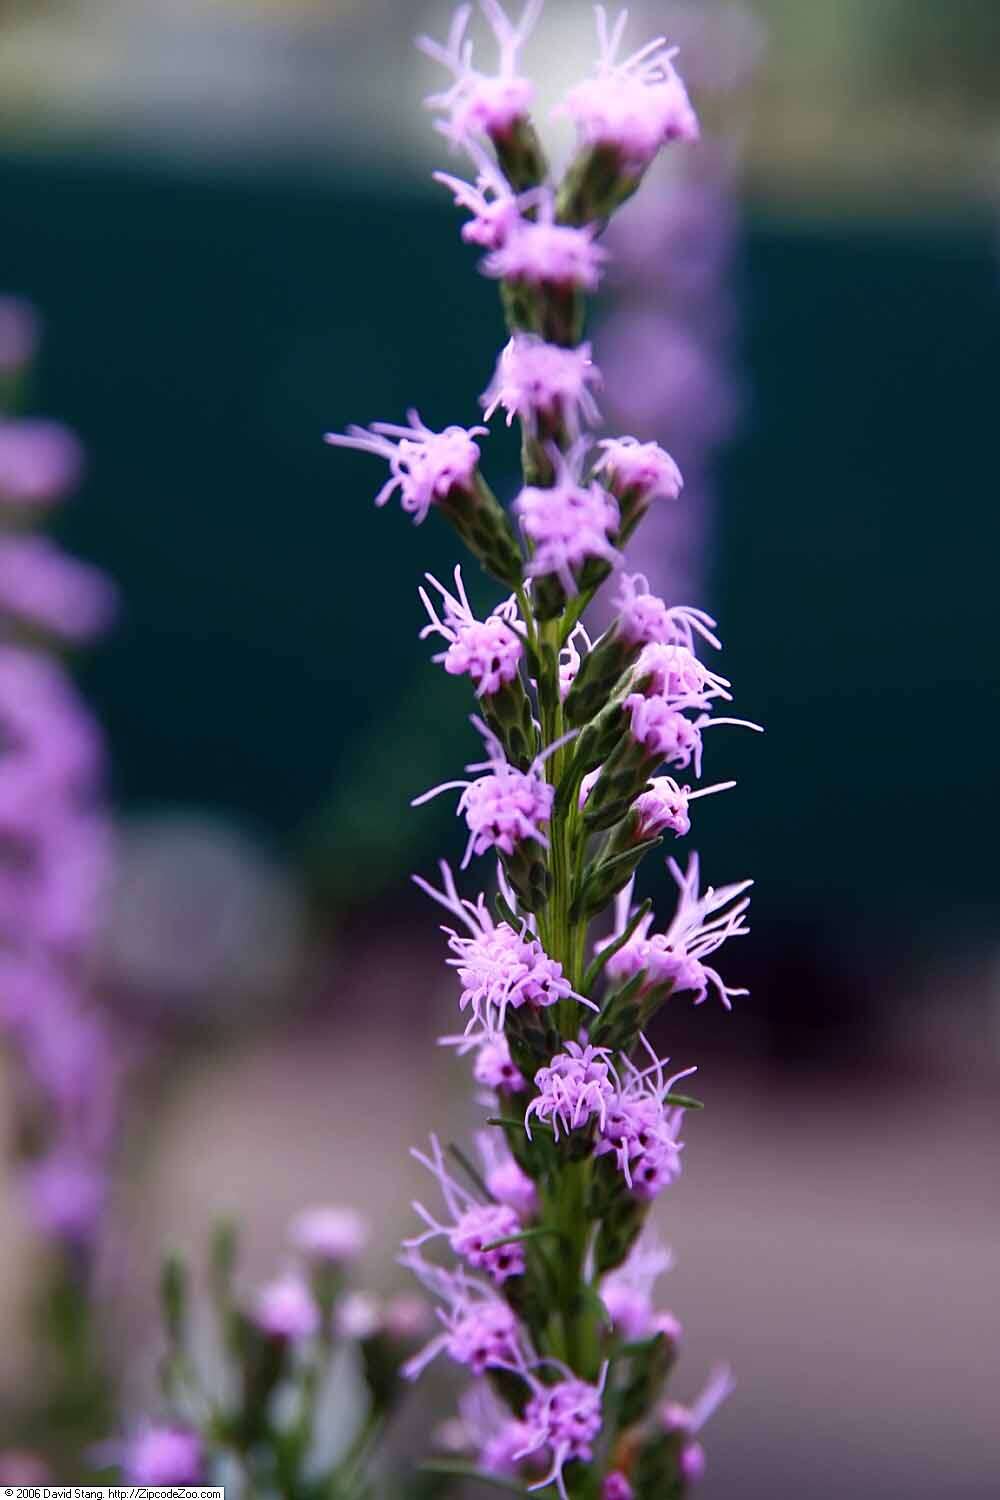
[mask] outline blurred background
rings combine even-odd
[[[996,858],[998,683],[996,411],[1000,297],[1000,13],[994,0],[757,0],[754,5],[665,1],[633,6],[636,44],[653,30],[675,37],[707,138],[683,163],[672,157],[614,231],[621,259],[592,330],[610,428],[666,441],[688,475],[686,499],[633,559],[676,602],[705,604],[719,620],[739,709],[769,731],[710,745],[709,779],[736,776],[736,792],[699,804],[693,837],[710,882],[756,877],[753,936],[724,955],[726,978],[753,986],[735,1014],[671,1012],[656,1037],[683,1066],[696,1059],[708,1108],[690,1128],[686,1176],[658,1207],[679,1262],[664,1291],[689,1333],[681,1379],[695,1389],[711,1359],[732,1358],[741,1387],[712,1430],[706,1496],[988,1497],[1000,1481],[996,1283],[1000,1149],[1000,865]],[[431,425],[472,421],[502,336],[494,288],[479,277],[433,166],[454,166],[419,102],[439,80],[410,38],[445,31],[449,6],[401,0],[0,0],[0,167],[4,287],[39,307],[46,325],[30,405],[73,426],[88,452],[84,485],[54,528],[63,544],[115,577],[122,597],[117,629],[77,663],[77,680],[110,740],[117,857],[97,955],[101,992],[152,1049],[113,1194],[116,1340],[137,1393],[151,1371],[154,1265],[164,1243],[196,1247],[220,1210],[240,1215],[252,1272],[274,1263],[288,1216],[307,1201],[353,1201],[377,1226],[370,1283],[395,1286],[394,1247],[408,1225],[410,1143],[473,1124],[466,1069],[432,1042],[453,1024],[455,995],[433,914],[408,882],[462,842],[445,801],[409,813],[410,797],[450,775],[475,746],[462,687],[429,664],[416,588],[424,568],[445,576],[457,559],[450,532],[374,511],[375,465],[323,447],[323,431],[419,408]],[[20,1313],[35,1251],[12,1178],[0,1204],[5,1280],[0,1296],[0,1404],[22,1390],[30,1360]],[[595,46],[584,0],[550,0],[529,59],[548,102],[589,67]],[[489,444],[495,487],[512,494],[517,453],[500,435]]]

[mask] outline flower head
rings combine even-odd
[[[633,1342],[648,1338],[656,1331],[652,1297],[654,1285],[660,1276],[670,1270],[673,1264],[673,1255],[648,1231],[642,1235],[624,1264],[604,1278],[601,1288],[601,1296],[618,1337],[624,1342]]]
[[[644,648],[637,663],[635,677],[647,694],[675,700],[698,700],[700,707],[706,707],[713,698],[731,699],[730,684],[728,680],[711,671],[696,657],[688,646],[675,641],[665,643],[653,642]]]
[[[178,1486],[197,1485],[203,1477],[203,1454],[201,1440],[197,1433],[179,1426],[151,1427],[142,1431],[127,1444],[123,1458],[123,1465],[127,1478],[135,1484],[146,1486]]]
[[[562,1468],[571,1461],[589,1461],[593,1455],[593,1443],[601,1431],[603,1387],[608,1370],[605,1366],[598,1384],[592,1385],[566,1373],[566,1377],[553,1385],[535,1384],[534,1391],[525,1408],[523,1421],[529,1430],[529,1437],[518,1457],[524,1458],[545,1448],[551,1462],[545,1477],[529,1488],[536,1490],[555,1484],[562,1500],[568,1500]]]
[[[576,475],[573,459],[557,454],[556,459],[556,483],[550,487],[525,486],[515,503],[522,531],[532,545],[532,556],[526,571],[532,577],[556,576],[567,594],[577,593],[576,573],[589,559],[600,559],[613,566],[621,562],[621,555],[611,541],[618,531],[619,514],[616,502],[595,480],[585,486]]]
[[[614,439],[602,439],[598,445],[603,451],[595,470],[604,475],[609,488],[620,498],[629,492],[635,492],[640,505],[644,507],[656,498],[677,499],[683,486],[683,477],[673,458],[654,442],[642,443],[631,435]]]
[[[413,805],[418,806],[443,791],[462,788],[457,811],[465,817],[470,833],[462,863],[464,869],[474,854],[481,855],[492,847],[509,856],[520,845],[530,840],[549,847],[545,829],[551,816],[555,790],[542,776],[541,769],[545,759],[562,741],[550,746],[537,757],[526,772],[507,763],[500,742],[480,720],[472,719],[486,743],[489,760],[466,766],[469,771],[483,770],[488,773],[473,781],[466,780],[444,783],[415,799]]]
[[[356,1258],[366,1246],[369,1236],[368,1228],[362,1217],[352,1209],[341,1207],[316,1207],[304,1211],[295,1218],[290,1227],[290,1239],[295,1248],[310,1262],[337,1264]]]
[[[523,1370],[525,1361],[517,1319],[510,1307],[477,1279],[469,1276],[462,1268],[451,1270],[429,1264],[411,1249],[401,1260],[444,1305],[436,1311],[444,1331],[433,1339],[403,1367],[403,1376],[413,1380],[442,1352],[478,1376],[491,1368]]]
[[[516,1162],[500,1131],[480,1131],[475,1139],[482,1164],[485,1183],[492,1197],[514,1209],[522,1220],[529,1220],[537,1210],[538,1202],[537,1190],[534,1183]]]
[[[42,420],[0,421],[0,506],[6,504],[29,507],[47,505],[67,494],[79,480],[83,460],[82,447],[74,434],[60,423]]]
[[[456,10],[446,43],[440,44],[425,36],[418,38],[418,47],[452,74],[454,82],[448,90],[427,97],[427,106],[441,116],[439,127],[452,142],[463,145],[480,136],[503,140],[527,117],[534,91],[531,82],[519,73],[518,55],[541,13],[544,0],[527,0],[519,22],[512,23],[497,0],[480,0],[480,6],[493,32],[500,53],[497,74],[485,74],[472,66],[473,45],[466,35],[472,8],[468,3]]]
[[[600,1127],[596,1155],[614,1154],[617,1166],[631,1191],[645,1199],[653,1198],[680,1175],[680,1146],[678,1138],[683,1119],[683,1109],[669,1106],[666,1101],[674,1085],[696,1069],[689,1068],[668,1078],[664,1076],[664,1063],[659,1060],[644,1035],[640,1040],[653,1061],[641,1069],[629,1060],[624,1061],[620,1087],[608,1106],[605,1118]]]
[[[434,633],[448,641],[447,649],[434,657],[450,675],[468,675],[476,686],[477,696],[488,697],[517,678],[523,651],[522,639],[514,622],[518,619],[516,602],[511,598],[481,623],[472,613],[465,590],[460,565],[455,568],[456,594],[451,593],[429,573],[424,576],[441,597],[441,615],[423,587],[417,590],[431,622],[420,631],[421,640]]]
[[[644,170],[662,146],[674,140],[695,141],[699,136],[698,122],[682,80],[672,64],[677,49],[669,49],[663,37],[652,41],[622,62],[616,61],[627,22],[627,11],[623,11],[610,29],[604,6],[596,7],[601,57],[595,75],[572,88],[559,110],[573,119],[583,145],[607,148],[616,154],[624,168],[635,174]]]
[[[600,373],[592,361],[590,343],[584,343],[575,348],[566,348],[546,342],[535,334],[516,333],[501,352],[492,380],[481,398],[487,422],[500,406],[505,410],[508,427],[517,417],[533,432],[537,432],[540,418],[548,425],[562,425],[573,435],[579,434],[582,419],[591,424],[599,420],[599,413],[591,390],[601,384]]]
[[[477,142],[469,138],[465,144],[477,167],[475,183],[468,183],[451,174],[439,171],[433,174],[434,180],[451,190],[456,205],[467,210],[472,217],[462,226],[461,236],[464,241],[494,252],[504,245],[511,233],[522,220],[522,212],[538,200],[539,194],[537,188],[521,194],[515,194],[504,176]]]
[[[655,644],[680,645],[692,653],[696,634],[719,650],[720,643],[713,633],[715,621],[703,611],[687,606],[668,607],[662,599],[650,592],[648,580],[643,574],[622,574],[614,606],[618,613],[616,633],[627,645],[634,646]]]
[[[472,1071],[476,1082],[497,1092],[516,1093],[523,1092],[527,1087],[527,1081],[512,1059],[508,1042],[502,1034],[494,1035],[483,1033]]]
[[[310,1338],[318,1331],[320,1322],[319,1310],[306,1283],[295,1273],[287,1273],[260,1288],[251,1311],[253,1320],[259,1329],[269,1337],[296,1342]]]
[[[682,787],[670,776],[653,777],[646,790],[632,804],[631,813],[636,821],[635,834],[636,841],[645,841],[669,830],[679,837],[686,835],[691,827],[689,805],[692,800],[732,788],[736,783],[731,781],[692,791],[689,786]]]
[[[444,500],[455,491],[471,492],[481,454],[474,438],[486,434],[486,428],[450,426],[438,433],[424,425],[416,409],[408,412],[409,427],[381,422],[374,423],[367,429],[352,424],[346,434],[327,433],[324,440],[332,445],[371,453],[388,461],[392,475],[374,499],[376,506],[383,506],[398,488],[403,510],[414,517],[415,525],[423,522],[433,504]]]
[[[519,216],[509,224],[503,242],[484,259],[481,269],[489,276],[533,286],[594,292],[597,288],[609,253],[596,243],[597,225],[589,225],[580,227],[556,223],[554,197],[549,189],[536,194],[531,218]]]
[[[46,537],[33,534],[16,534],[0,539],[0,616],[9,615],[31,627],[74,642],[88,641],[108,629],[116,609],[116,589],[100,570],[67,555]]]
[[[661,1425],[669,1433],[681,1433],[683,1440],[680,1455],[680,1465],[683,1477],[689,1483],[695,1483],[703,1477],[705,1469],[704,1450],[695,1437],[736,1386],[731,1369],[723,1364],[712,1371],[703,1391],[689,1407],[672,1401],[664,1403],[659,1412]]]
[[[604,1482],[601,1500],[634,1500],[634,1491],[627,1477],[620,1471],[615,1471],[608,1475]]]
[[[596,1118],[600,1128],[604,1126],[610,1101],[615,1097],[618,1081],[610,1049],[568,1041],[564,1051],[555,1055],[548,1065],[538,1070],[534,1080],[540,1093],[531,1101],[525,1116],[525,1126],[530,1139],[530,1121],[532,1116],[550,1125],[557,1141],[561,1130],[565,1135]]]
[[[492,1282],[499,1285],[511,1277],[523,1275],[525,1268],[524,1250],[520,1243],[495,1244],[517,1235],[521,1227],[517,1213],[507,1204],[478,1202],[447,1170],[437,1136],[431,1136],[431,1156],[414,1150],[411,1155],[432,1173],[440,1186],[449,1217],[449,1222],[440,1222],[418,1201],[413,1207],[427,1227],[423,1233],[404,1242],[405,1248],[415,1250],[438,1235],[446,1237],[452,1250],[472,1268],[486,1272]]]
[[[750,898],[744,894],[754,882],[745,881],[718,888],[708,887],[699,895],[699,863],[697,854],[692,854],[684,873],[672,858],[666,863],[681,893],[674,917],[664,933],[649,935],[652,917],[643,918],[630,940],[607,962],[606,973],[615,984],[623,984],[640,972],[646,975],[645,990],[668,986],[675,992],[693,993],[695,1005],[705,1000],[713,987],[728,1010],[733,998],[749,992],[727,986],[717,972],[703,961],[728,939],[749,933],[745,920]],[[618,931],[623,930],[632,889],[626,888],[618,902]]]
[[[559,963],[549,958],[526,921],[517,933],[507,922],[494,922],[482,894],[475,903],[459,898],[448,863],[441,861],[443,888],[440,892],[420,877],[413,877],[417,886],[451,913],[467,928],[468,936],[444,926],[451,955],[447,962],[456,969],[462,986],[460,1008],[471,1013],[464,1038],[456,1039],[462,1051],[481,1046],[484,1072],[494,1069],[504,1078],[511,1068],[516,1079],[521,1075],[513,1068],[503,1032],[508,1007],[518,1010],[525,1004],[542,1009],[574,995]]]
[[[581,623],[576,625],[560,651],[558,668],[559,672],[559,692],[561,702],[565,700],[578,674],[583,656],[591,650],[591,639],[584,625]]]

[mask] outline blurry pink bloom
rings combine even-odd
[[[296,1342],[310,1338],[318,1331],[320,1323],[319,1310],[306,1283],[295,1273],[287,1273],[259,1289],[253,1304],[252,1317],[259,1329],[270,1337]]]
[[[27,626],[73,641],[86,641],[103,632],[111,624],[116,608],[116,589],[100,571],[65,554],[47,538],[37,535],[13,535],[0,539],[0,616],[6,614]]]
[[[0,505],[32,507],[50,504],[66,495],[78,483],[83,463],[83,449],[76,436],[59,422],[35,420],[0,421]]]
[[[352,1209],[340,1207],[318,1207],[304,1210],[292,1222],[289,1233],[291,1244],[309,1261],[320,1263],[339,1263],[354,1259],[363,1251],[369,1240],[368,1226],[362,1217]]]

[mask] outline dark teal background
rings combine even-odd
[[[219,806],[284,841],[326,850],[340,892],[369,893],[436,851],[448,807],[407,814],[409,796],[456,771],[475,739],[460,732],[463,689],[426,665],[415,589],[422,569],[448,570],[458,550],[435,517],[415,531],[395,507],[379,515],[370,502],[384,475],[373,460],[324,448],[324,429],[401,415],[413,403],[432,424],[472,421],[502,335],[492,287],[476,277],[446,200],[402,194],[393,180],[291,177],[277,170],[225,175],[51,157],[1,161],[5,287],[34,298],[48,321],[38,404],[78,428],[92,456],[86,488],[60,524],[68,541],[119,579],[126,604],[121,629],[84,667],[85,684],[113,739],[117,799],[127,807],[179,802]],[[996,432],[1000,273],[992,224],[795,223],[751,213],[740,276],[745,305],[742,355],[751,393],[748,429],[725,460],[723,518],[713,590],[740,710],[767,723],[767,742],[721,730],[709,747],[708,774],[740,778],[737,793],[701,805],[698,832],[711,879],[758,876],[757,920],[792,916],[874,941],[887,928],[933,944],[937,932],[987,932],[1000,887],[994,851],[998,652]],[[514,452],[501,435],[489,447],[493,476],[511,492]]]

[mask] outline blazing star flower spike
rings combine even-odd
[[[609,437],[592,458],[600,376],[583,336],[587,295],[599,288],[608,256],[598,233],[667,140],[695,138],[698,124],[666,43],[659,39],[622,61],[624,24],[598,11],[601,57],[595,76],[572,91],[563,108],[577,124],[580,147],[561,183],[551,179],[528,111],[533,88],[521,69],[522,46],[542,7],[533,0],[513,19],[496,0],[479,0],[501,53],[493,74],[473,62],[470,5],[461,6],[445,43],[420,43],[450,74],[450,87],[430,100],[444,134],[470,152],[473,180],[436,173],[468,216],[461,236],[486,251],[480,270],[497,280],[509,338],[481,400],[488,423],[498,411],[521,426],[521,481],[507,519],[480,472],[480,428],[434,433],[412,416],[410,429],[355,429],[337,442],[381,454],[393,467],[380,501],[397,491],[416,520],[439,508],[510,596],[474,614],[459,568],[447,582],[425,575],[423,638],[440,638],[435,660],[476,695],[485,756],[414,803],[453,789],[468,832],[462,864],[495,851],[498,892],[464,895],[446,864],[437,885],[414,879],[446,913],[447,964],[457,973],[463,1027],[438,1040],[472,1059],[475,1104],[490,1112],[472,1155],[438,1141],[413,1155],[434,1177],[444,1207],[413,1205],[422,1223],[401,1258],[438,1302],[439,1331],[403,1370],[411,1378],[442,1352],[480,1381],[447,1429],[447,1451],[475,1455],[476,1468],[448,1463],[450,1473],[603,1500],[679,1492],[699,1464],[692,1434],[672,1437],[656,1419],[682,1338],[678,1319],[653,1307],[651,1284],[670,1256],[642,1238],[653,1198],[677,1179],[686,1154],[681,1125],[700,1102],[674,1089],[694,1068],[670,1074],[643,1032],[668,993],[735,995],[706,961],[725,938],[745,932],[745,884],[699,893],[697,859],[681,875],[677,913],[660,933],[649,902],[632,909],[634,874],[650,847],[690,831],[692,802],[734,784],[690,787],[659,771],[701,764],[702,736],[730,695],[729,681],[699,658],[721,646],[706,612],[660,599],[641,572],[621,576],[611,624],[595,642],[580,621],[655,499],[678,499],[683,481],[674,459],[654,442]],[[613,936],[593,945],[590,928],[617,896]],[[616,1371],[605,1433],[605,1390],[610,1359]]]

